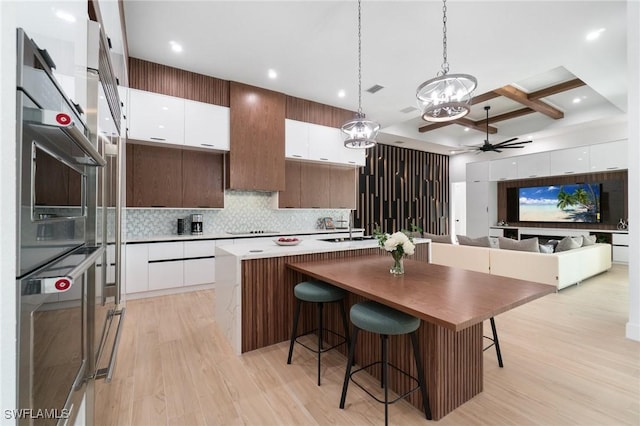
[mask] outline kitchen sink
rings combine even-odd
[[[351,240],[347,237],[338,237],[336,238],[320,239],[321,241],[334,242],[342,242],[349,241]],[[358,237],[353,237],[352,236],[351,241],[356,241],[369,240],[373,239],[373,236],[356,236]]]

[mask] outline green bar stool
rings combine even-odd
[[[388,425],[388,405],[396,402],[419,389],[421,390],[423,406],[426,418],[430,420],[432,418],[430,409],[422,364],[420,358],[417,331],[420,325],[420,319],[414,317],[374,301],[367,301],[353,305],[350,311],[350,318],[354,327],[350,348],[340,404],[340,408],[344,409],[349,381],[352,381],[377,401],[385,405],[385,425]],[[388,362],[388,335],[410,334],[417,370],[418,377],[416,378],[403,371]],[[360,330],[380,334],[382,343],[382,360],[371,363],[352,372],[357,337]],[[381,385],[384,389],[384,401],[378,398],[354,379],[354,375],[362,370],[378,364],[381,364]],[[416,383],[415,387],[390,402],[388,395],[388,370],[389,366],[409,377]]]
[[[294,288],[294,293],[297,300],[295,309],[294,320],[290,341],[290,345],[287,364],[291,364],[294,345],[296,342],[311,351],[317,353],[317,385],[321,386],[321,354],[342,344],[349,344],[349,340],[348,325],[344,300],[346,293],[341,289],[320,281],[311,280],[298,283]],[[331,330],[327,329],[323,326],[323,304],[332,302],[341,302],[341,314],[345,334],[341,335]],[[317,303],[317,328],[311,330],[299,335],[297,334],[298,324],[302,301]],[[323,347],[323,332],[331,333],[342,338],[342,341],[330,347]],[[298,340],[298,338],[316,332],[318,337],[316,348],[311,347]]]

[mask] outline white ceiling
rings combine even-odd
[[[357,82],[357,2],[353,0],[331,1],[175,1],[123,0],[130,56],[224,79],[241,82],[334,106],[356,110],[358,105]],[[626,1],[514,1],[448,0],[448,54],[451,73],[469,73],[478,79],[477,95],[512,83],[528,93],[578,76],[587,86],[543,99],[565,113],[565,119],[554,120],[537,113],[493,124],[499,132],[489,136],[492,143],[515,137],[534,138],[599,121],[618,120],[624,116],[627,106],[626,59]],[[485,137],[483,133],[456,125],[424,133],[417,132],[424,124],[417,110],[407,113],[400,111],[415,105],[415,89],[424,81],[435,76],[442,64],[442,1],[390,1],[362,0],[362,110],[383,126],[378,142],[393,144],[401,141],[405,147],[445,153],[458,146],[481,144]],[[468,118],[479,121],[485,117],[484,105],[491,105],[490,115],[495,115],[523,107],[502,97],[474,106]],[[600,38],[591,42],[586,41],[587,33],[604,27]],[[185,50],[177,54],[170,50],[169,40],[181,43]],[[372,95],[364,91],[376,83],[385,88]],[[271,68],[279,72],[276,80],[269,79],[266,72]],[[337,96],[340,89],[347,91],[344,99]],[[572,102],[577,96],[583,99],[578,105]]]

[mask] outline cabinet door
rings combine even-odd
[[[182,207],[182,151],[176,149],[142,145],[135,145],[133,152],[133,161],[127,160],[127,166],[132,168],[131,173],[133,177],[133,207]]]
[[[356,209],[357,187],[357,176],[358,170],[354,168],[350,168],[338,166],[331,166],[330,173],[330,178],[331,182],[330,189],[330,208],[352,209]]]
[[[224,189],[223,176],[224,170],[223,159],[223,154],[218,153],[183,150],[182,155],[182,207],[207,208],[220,208],[224,207]]]
[[[617,141],[608,143],[592,145],[589,147],[590,151],[590,171],[593,172],[599,171],[620,170],[628,168],[628,154],[627,141]]]
[[[549,152],[542,153],[539,153],[521,156],[517,157],[517,166],[518,178],[530,178],[548,176],[549,174]]]
[[[587,173],[589,170],[589,147],[577,147],[579,148],[564,149],[550,152],[550,175],[561,175],[568,174]]]
[[[466,182],[483,182],[489,180],[489,164],[488,160],[483,162],[467,163],[466,166]]]
[[[504,159],[494,160],[490,162],[490,181],[499,181],[503,180],[516,179],[518,176],[517,167],[517,163],[515,158],[506,158]]]
[[[229,108],[221,106],[188,100],[185,100],[184,139],[185,145],[218,150],[229,151],[229,137],[230,113]]]
[[[341,158],[341,152],[343,149],[340,129],[313,124],[309,124],[309,159],[317,161],[339,163]]]
[[[129,98],[129,139],[183,145],[184,141],[184,99],[148,92],[130,89]]]
[[[341,139],[340,154],[340,163],[356,166],[365,166],[366,156],[367,150],[363,149],[356,149],[348,148],[344,147],[343,139]],[[343,135],[340,133],[341,137]]]
[[[330,187],[331,183],[330,174],[330,169],[329,165],[309,163],[301,163],[301,208],[326,208],[330,207]]]
[[[307,159],[309,155],[308,149],[309,133],[309,123],[302,122],[294,120],[286,119],[285,122],[285,155],[287,158],[302,159]]]
[[[132,293],[146,291],[148,290],[149,277],[148,264],[148,244],[126,244],[126,251],[125,285],[126,293]]]
[[[196,285],[214,283],[215,281],[215,258],[208,258],[204,259],[188,259],[184,261],[184,286],[192,285]]]
[[[174,261],[161,261],[149,262],[149,290],[155,290],[180,287],[184,285],[184,260],[176,260]]]
[[[297,208],[301,207],[301,164],[299,161],[287,160],[285,163],[285,190],[278,193],[278,208]]]

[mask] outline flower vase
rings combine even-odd
[[[391,254],[393,258],[394,262],[389,272],[392,274],[396,276],[404,274],[403,254],[396,252],[392,252]]]

